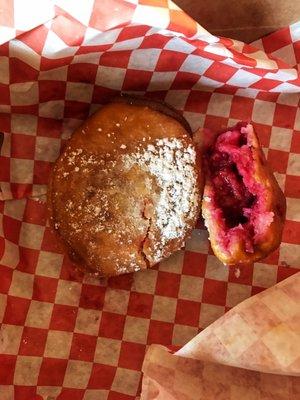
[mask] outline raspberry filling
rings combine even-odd
[[[219,240],[225,252],[234,247],[237,242],[244,241],[244,251],[254,253],[254,245],[260,241],[273,219],[273,213],[267,211],[265,187],[254,178],[254,171],[253,150],[252,146],[253,130],[251,126],[244,123],[240,123],[230,130],[219,135],[213,147],[210,148],[207,154],[208,167],[212,185],[212,193],[211,204],[213,217],[220,228],[219,235]]]

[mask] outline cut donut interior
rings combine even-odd
[[[273,175],[266,165],[266,161],[251,125],[246,123],[240,123],[231,129],[219,135],[214,144],[208,148],[205,155],[206,173],[207,175],[203,201],[203,214],[209,230],[213,249],[225,263],[234,263],[261,258],[260,245],[269,241],[268,235],[272,224],[279,216],[282,221],[286,207],[282,203],[282,193]],[[273,192],[277,194],[273,200]]]

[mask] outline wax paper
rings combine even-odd
[[[251,45],[225,38],[218,38],[210,34],[171,2],[163,0],[89,0],[72,2],[60,0],[52,3],[40,13],[38,2],[1,1],[0,31],[0,130],[3,134],[0,161],[0,399],[5,399],[133,399],[140,393],[143,360],[147,347],[152,344],[180,347],[238,303],[296,273],[300,264],[300,238],[299,79],[298,71],[300,26],[298,22]],[[83,120],[120,92],[131,92],[166,101],[185,116],[194,130],[205,127],[217,131],[242,120],[252,120],[271,167],[287,198],[287,217],[281,247],[262,262],[237,269],[223,266],[212,254],[203,224],[199,222],[185,248],[151,270],[109,279],[102,279],[78,273],[61,249],[48,225],[45,198],[50,170],[66,141]],[[28,22],[24,28],[16,23],[24,18]]]

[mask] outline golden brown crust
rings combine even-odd
[[[147,105],[132,104],[132,99],[128,102],[118,101],[108,104],[92,116],[78,129],[74,132],[65,149],[55,164],[49,186],[48,199],[52,225],[70,253],[87,269],[97,271],[103,275],[116,275],[150,267],[183,246],[197,219],[199,212],[200,161],[196,155],[192,141],[182,124],[173,118],[153,108],[147,99]]]
[[[178,121],[191,136],[192,134],[191,127],[185,118],[180,114],[179,114],[177,110],[170,105],[158,100],[151,99],[151,100],[142,96],[135,95],[131,94],[123,94],[115,98],[113,102],[129,104],[146,107],[150,107],[153,110],[157,111]]]
[[[223,227],[217,222],[214,206],[211,201],[213,193],[213,188],[209,173],[206,178],[202,203],[202,214],[209,232],[211,246],[215,254],[223,263],[228,265],[245,264],[257,261],[265,257],[277,248],[281,241],[282,233],[285,219],[286,205],[285,197],[268,165],[265,157],[252,126],[249,124],[247,127],[251,136],[252,144],[251,149],[254,165],[254,180],[265,188],[265,211],[273,214],[273,220],[267,228],[262,236],[254,245],[254,252],[249,252],[245,250],[245,244],[243,240],[236,241],[235,246],[230,249],[230,252],[224,250],[224,244],[219,240],[220,232]]]

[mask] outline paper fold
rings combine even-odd
[[[228,312],[195,337],[173,355],[165,347],[154,345],[150,346],[143,365],[144,379],[143,383],[142,400],[159,399],[203,399],[207,400],[217,398],[217,394],[222,392],[222,399],[239,399],[266,398],[295,399],[300,387],[300,272],[270,288],[242,302]]]

